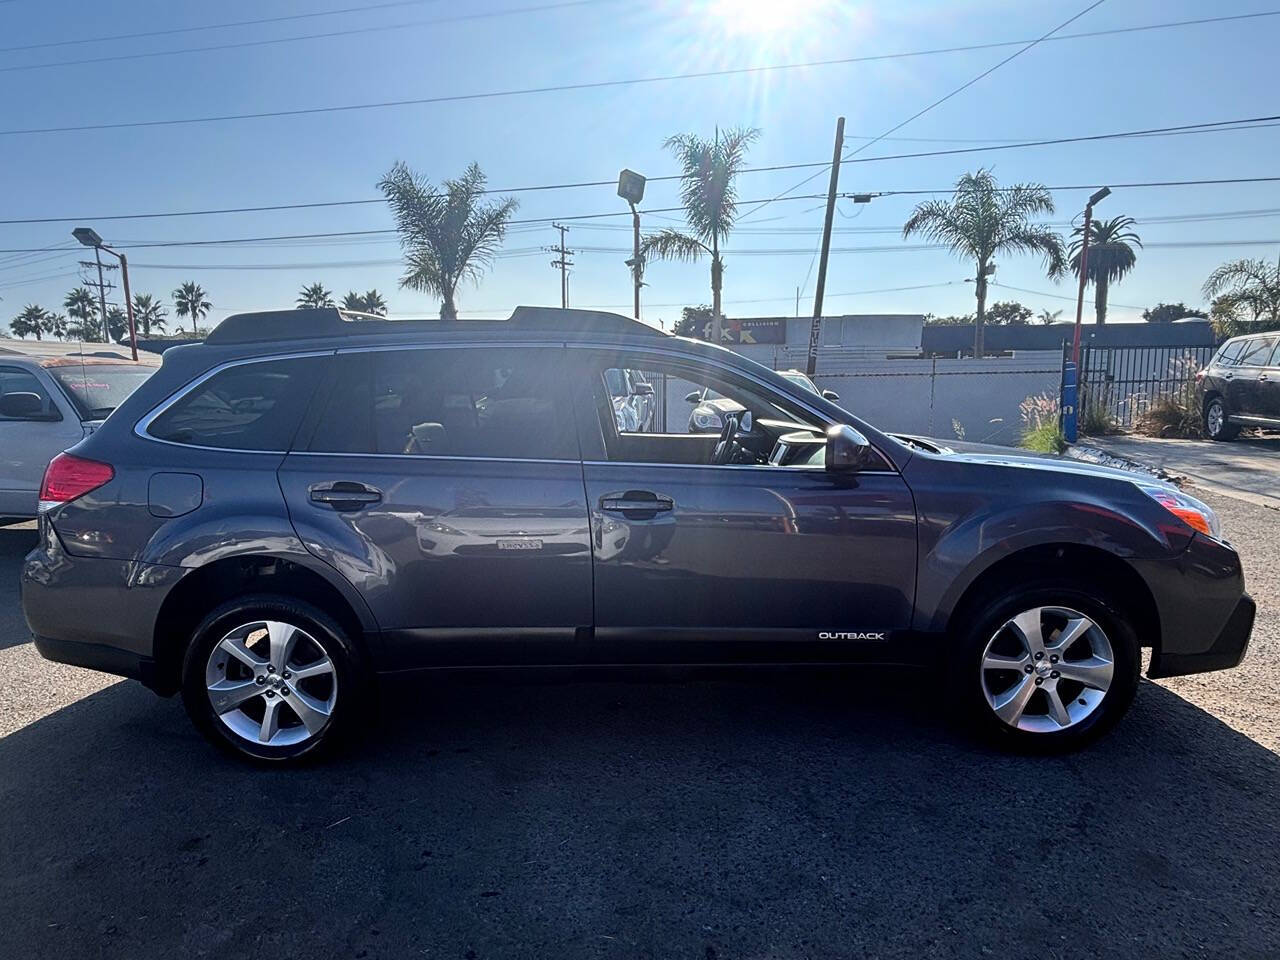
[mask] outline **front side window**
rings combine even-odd
[[[29,420],[58,421],[62,419],[61,415],[44,388],[33,373],[20,367],[10,366],[0,366],[0,421]]]
[[[320,377],[326,357],[302,357],[234,365],[216,373],[184,395],[149,424],[148,433],[157,439],[183,444],[224,449],[282,452],[287,451]]]
[[[1276,343],[1276,337],[1259,337],[1248,341],[1240,356],[1239,362],[1240,366],[1263,366],[1267,364],[1270,354]]]
[[[619,462],[725,465],[768,465],[779,439],[784,435],[809,433],[815,443],[821,438],[826,424],[787,397],[718,367],[680,360],[619,358],[614,361],[602,360],[592,375],[594,400],[599,413],[607,459]],[[619,398],[611,387],[624,372],[646,387],[641,393]],[[719,445],[726,433],[732,450]]]
[[[474,347],[378,351],[339,358],[344,364],[308,446],[312,452],[517,459],[578,459],[577,437],[567,388],[560,370],[559,350],[536,348],[520,350],[498,347]]]

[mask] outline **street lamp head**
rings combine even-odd
[[[1110,195],[1111,191],[1109,187],[1103,187],[1092,195],[1090,197],[1088,201],[1088,206],[1092,207],[1105,198]]]
[[[619,175],[617,191],[618,195],[632,205],[642,202],[646,183],[645,177],[628,169],[623,169]]]
[[[100,247],[102,244],[102,238],[91,227],[76,227],[72,232],[73,237],[86,247]]]

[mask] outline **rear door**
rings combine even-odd
[[[58,453],[80,441],[85,436],[79,417],[64,399],[55,395],[36,372],[15,364],[0,364],[0,451],[0,517],[35,517],[38,494],[47,463]]]
[[[1270,378],[1266,375],[1266,366],[1276,345],[1277,337],[1272,334],[1250,338],[1246,343],[1233,370],[1234,375],[1227,389],[1228,403],[1231,414],[1249,417],[1262,417],[1267,415],[1263,412],[1264,403],[1263,390]]]
[[[385,666],[392,669],[433,665],[539,662],[578,658],[577,641],[588,637],[591,624],[591,567],[589,525],[571,403],[562,369],[563,347],[545,345],[454,345],[339,353],[334,379],[278,472],[292,521],[308,549],[340,570],[364,595],[383,633]]]
[[[1260,415],[1273,420],[1280,420],[1280,340],[1278,340],[1267,365],[1259,374],[1256,388]]]

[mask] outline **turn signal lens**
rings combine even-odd
[[[76,499],[104,485],[114,478],[114,468],[108,464],[63,452],[54,457],[46,469],[40,491],[38,510],[42,513],[56,506]]]
[[[1217,516],[1211,508],[1197,499],[1173,487],[1140,485],[1140,489],[1170,512],[1196,531],[1217,539],[1221,538],[1221,528]]]

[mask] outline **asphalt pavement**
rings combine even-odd
[[[1082,443],[1190,480],[1197,487],[1280,509],[1280,434],[1242,436],[1230,442],[1216,442],[1207,440],[1163,439],[1127,434],[1114,436],[1082,438]]]
[[[1280,954],[1280,693],[1280,547],[1274,510],[1210,496],[1242,550],[1261,611],[1254,646],[1241,670],[1143,685],[1131,714],[1111,735],[1084,753],[1048,759],[1001,755],[968,739],[926,676],[892,670],[814,677],[780,674],[714,681],[398,683],[383,691],[382,711],[361,750],[301,771],[256,770],[222,757],[196,736],[177,700],[160,700],[139,686],[43,662],[26,641],[13,581],[32,533],[0,528],[0,957],[129,958],[622,958],[1035,957],[1174,957],[1273,958]]]

